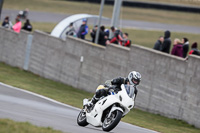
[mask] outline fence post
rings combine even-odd
[[[23,69],[26,70],[28,70],[29,63],[30,57],[31,47],[32,43],[33,35],[29,34],[27,38],[26,52],[25,57]]]

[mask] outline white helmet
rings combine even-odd
[[[141,74],[139,72],[133,71],[129,73],[128,78],[130,84],[133,85],[139,85],[139,84],[141,80]]]

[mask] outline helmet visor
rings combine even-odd
[[[133,77],[132,82],[136,85],[138,85],[140,81],[140,79],[134,79]]]

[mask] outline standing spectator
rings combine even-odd
[[[171,34],[170,31],[166,30],[168,31],[165,31],[164,40],[163,45],[162,43],[161,51],[166,53],[170,53],[171,42],[170,35]]]
[[[161,49],[162,43],[163,45],[164,37],[162,36],[161,35],[157,41],[156,41],[154,46],[153,49],[158,50],[160,51]]]
[[[85,36],[88,32],[88,26],[86,25],[87,21],[87,19],[83,19],[82,21],[82,25],[81,25],[77,34],[77,37],[83,39],[85,39]]]
[[[98,26],[96,24],[95,27],[91,30],[90,31],[90,36],[92,37],[92,41],[94,44],[95,40],[96,32],[98,28]]]
[[[22,23],[21,22],[18,16],[17,17],[15,21],[16,21],[16,22],[15,26],[14,24],[12,28],[15,32],[20,33]]]
[[[189,48],[189,40],[188,39],[184,37],[182,40],[183,48],[183,58],[186,58]]]
[[[9,17],[7,15],[4,19],[3,24],[2,22],[2,27],[7,28],[11,27],[10,26],[9,21]]]
[[[197,42],[194,42],[191,47],[191,52],[190,50],[189,55],[193,54],[196,55],[200,56],[200,51],[198,50],[198,46]]]
[[[176,56],[183,57],[183,49],[180,39],[177,39],[177,37],[174,41],[173,49],[172,50],[171,54]]]
[[[21,28],[23,29],[30,32],[32,31],[32,25],[30,23],[29,19],[27,19],[26,22],[25,22],[23,27]]]
[[[20,19],[27,19],[29,10],[27,7],[26,9],[22,11],[23,10],[19,11],[18,15]]]
[[[70,24],[66,31],[66,35],[71,36],[77,37],[76,36],[76,32],[73,26],[73,22],[71,23]]]
[[[123,36],[123,40],[121,41],[121,45],[126,47],[130,47],[131,45],[131,40],[128,39],[128,33],[124,33]]]
[[[116,29],[113,25],[111,28],[112,33],[114,34],[110,41],[107,42],[107,44],[114,43],[115,44],[119,44],[121,40],[122,41],[123,40],[122,37],[123,34],[120,30]]]
[[[106,27],[102,26],[101,25],[100,30],[98,42],[98,44],[103,45],[101,46],[106,46],[106,38],[105,31],[104,33],[105,28]]]

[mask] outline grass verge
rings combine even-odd
[[[46,79],[26,71],[13,67],[11,67],[3,63],[0,63],[0,82],[1,82],[17,87],[37,93],[51,98],[61,102],[66,103],[73,106],[81,108],[82,106],[82,102],[83,98],[90,98],[94,95],[91,93],[89,93],[82,90],[76,89],[67,85],[57,82]],[[122,119],[124,121],[135,125],[154,130],[164,133],[199,133],[199,129],[195,128],[192,126],[182,121],[171,119],[158,115],[153,114],[136,109],[132,109],[127,116]]]
[[[53,130],[52,128],[48,127],[46,128],[42,127],[38,127],[33,125],[28,122],[15,122],[11,120],[7,119],[0,119],[0,133],[62,133],[61,131]]]

